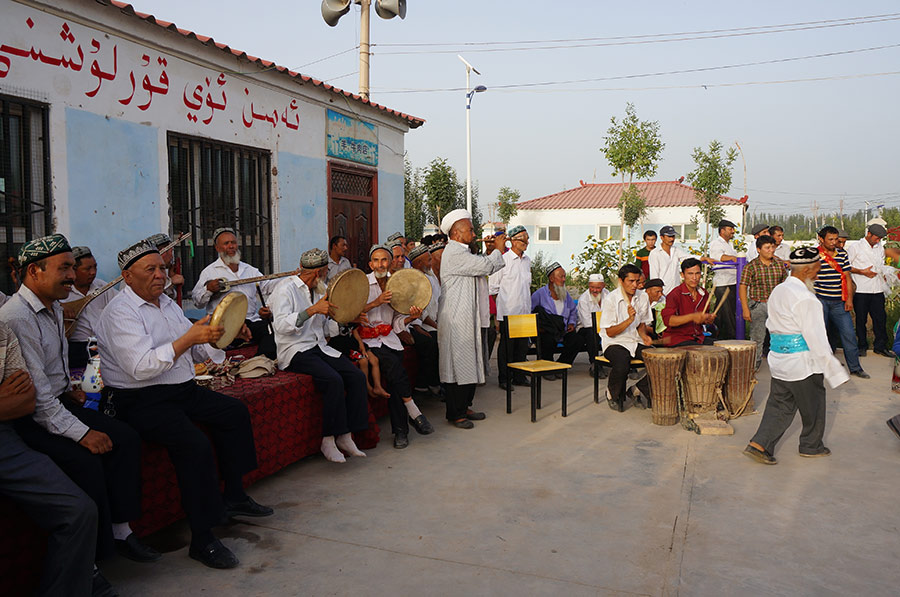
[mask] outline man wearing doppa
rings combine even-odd
[[[446,419],[457,428],[468,429],[475,427],[471,420],[482,420],[486,415],[470,410],[477,384],[484,383],[485,379],[479,308],[475,278],[490,275],[504,267],[502,252],[495,250],[494,237],[485,238],[486,255],[473,255],[468,247],[475,237],[470,213],[462,208],[450,212],[441,220],[441,230],[450,237],[440,264],[441,293],[439,307],[439,319],[441,326],[439,337],[440,377],[445,386]]]

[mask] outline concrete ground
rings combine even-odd
[[[413,435],[406,451],[392,449],[389,421],[382,421],[382,442],[363,459],[355,458],[342,465],[328,463],[320,456],[306,459],[251,487],[254,498],[277,509],[273,517],[232,524],[218,533],[241,560],[241,567],[230,571],[210,570],[187,557],[188,527],[181,522],[147,539],[166,554],[157,564],[138,564],[118,558],[104,565],[105,574],[122,595],[372,595],[395,594],[470,595],[897,595],[896,568],[900,555],[896,509],[900,444],[884,423],[900,410],[900,399],[890,391],[892,360],[869,353],[861,362],[873,379],[852,381],[828,393],[828,418],[825,442],[834,453],[830,458],[806,459],[798,456],[799,415],[777,448],[778,466],[759,465],[740,454],[758,426],[770,379],[764,364],[755,394],[759,414],[733,420],[735,436],[699,436],[678,426],[662,427],[651,424],[650,411],[631,408],[620,414],[592,401],[592,386],[583,354],[569,377],[569,417],[560,417],[559,382],[544,382],[544,405],[535,424],[530,423],[527,387],[514,392],[513,414],[505,414],[505,397],[494,381],[479,389],[475,404],[489,416],[473,430],[457,430],[444,423],[441,402],[427,398],[417,400],[438,430],[431,436]]]

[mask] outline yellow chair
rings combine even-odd
[[[594,399],[595,403],[599,403],[599,372],[600,366],[610,366],[609,360],[601,354],[595,357],[594,376]],[[599,326],[601,312],[595,312],[592,322],[595,334],[599,334],[600,327]],[[633,368],[645,367],[644,362],[640,359],[631,359],[630,366]],[[617,404],[620,411],[624,408],[622,404]]]
[[[507,340],[523,338],[534,338],[537,351],[537,360],[531,361],[507,362],[507,367],[531,374],[531,422],[536,422],[536,410],[540,407],[541,385],[541,379],[545,373],[562,373],[562,407],[561,412],[563,417],[567,416],[567,371],[571,368],[570,364],[541,359],[540,344],[537,340],[537,317],[534,313],[521,315],[506,315]],[[507,413],[511,413],[512,384],[507,382]],[[506,342],[506,356],[508,361],[511,342]]]

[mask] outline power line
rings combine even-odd
[[[350,52],[355,51],[359,48],[359,45],[342,51],[319,59],[313,61],[291,69],[291,70],[298,71],[309,66],[313,65]]]

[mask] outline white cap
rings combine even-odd
[[[589,283],[604,282],[605,282],[603,275],[599,273],[594,273],[596,274],[591,274],[589,278]]]
[[[472,218],[471,214],[466,209],[457,209],[448,213],[442,218],[440,228],[443,233],[449,235],[450,230],[455,223],[460,220],[467,219],[471,220]]]

